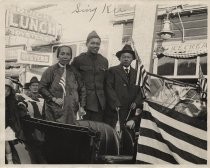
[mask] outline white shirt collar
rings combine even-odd
[[[58,63],[61,68],[65,67],[63,66],[65,65],[61,65],[63,64]]]
[[[130,66],[128,67],[123,66],[124,71],[126,69],[128,69],[128,72],[130,72]]]
[[[128,69],[129,72],[131,68],[130,66],[128,67],[123,66],[123,69]]]

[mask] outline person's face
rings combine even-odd
[[[10,87],[6,85],[5,88],[5,97],[9,96],[11,92],[11,88]]]
[[[29,90],[33,93],[37,93],[38,92],[38,88],[39,84],[37,83],[32,83],[29,88],[31,89]]]
[[[92,40],[91,38],[87,44],[86,43],[89,52],[93,54],[97,54],[99,50],[101,42],[102,41],[98,38],[92,38]]]
[[[125,66],[126,67],[130,66],[131,62],[133,61],[133,57],[132,54],[128,53],[122,53],[119,59],[121,63],[121,65]]]
[[[71,62],[72,56],[72,55],[69,47],[63,47],[59,49],[61,50],[60,51],[58,55],[58,59],[60,64],[64,65],[69,64],[70,60]]]

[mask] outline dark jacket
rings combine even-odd
[[[17,100],[16,95],[13,93],[12,93],[7,97],[5,99],[5,128],[9,126],[9,128],[10,126],[15,133],[15,134],[18,139],[25,140],[25,139],[22,128],[21,119],[22,118],[26,116],[27,114],[26,104],[19,100]]]
[[[105,108],[105,98],[104,89],[105,75],[106,71],[108,68],[108,61],[106,58],[99,54],[95,55],[91,55],[88,53],[82,53],[77,57],[75,57],[74,62],[73,60],[72,64],[80,73],[85,84],[87,92],[87,98],[86,109],[97,112],[99,111],[98,107],[101,106],[102,110],[106,109]]]
[[[39,91],[40,93],[46,101],[45,106],[45,116],[47,120],[55,121],[63,123],[73,124],[75,122],[76,118],[76,112],[78,111],[79,107],[79,102],[82,107],[84,107],[86,103],[86,92],[84,84],[81,80],[80,74],[73,68],[69,65],[66,68],[66,85],[65,89],[66,91],[66,95],[64,98],[64,103],[63,107],[61,107],[54,103],[52,100],[53,97],[59,98],[63,98],[63,91],[62,87],[59,83],[64,72],[64,68],[60,67],[58,63],[54,65],[50,66],[43,74],[39,84]]]
[[[106,112],[105,117],[112,120],[112,125],[113,127],[117,120],[117,115],[116,110],[115,112],[116,107],[120,107],[120,116],[121,124],[124,124],[130,108],[130,105],[134,102],[136,103],[137,107],[138,108],[142,108],[143,100],[141,92],[140,87],[135,85],[137,71],[131,67],[129,75],[129,81],[124,70],[122,66],[118,64],[118,66],[111,67],[108,71],[106,81],[106,93],[107,97],[108,109]],[[135,110],[133,110],[130,115],[129,119],[136,119],[135,114]]]

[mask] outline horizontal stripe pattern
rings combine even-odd
[[[148,103],[146,103],[144,104],[145,108],[144,111],[146,111],[152,114],[153,117],[164,123],[168,125],[170,125],[178,130],[180,130],[191,135],[195,137],[199,137],[200,139],[207,140],[207,136],[206,131],[191,125],[189,124],[191,123],[180,122],[180,121],[175,119],[175,118],[170,117],[170,114],[166,113],[164,115],[164,110],[159,110],[159,108],[155,109],[148,105]],[[201,122],[200,120],[196,121],[201,124],[205,124],[205,122]],[[184,115],[182,116],[188,118],[188,116]],[[173,113],[175,111],[170,111],[170,113]]]
[[[198,123],[198,119],[193,117],[191,117],[176,111],[160,105],[156,103],[152,102],[149,102],[149,106],[150,107],[153,109],[155,109],[160,113],[167,115],[167,116],[184,123],[185,124],[187,124],[194,127],[198,128],[202,130],[207,131],[207,125],[205,121],[199,121]],[[148,106],[147,102],[145,107],[146,108],[148,107]],[[145,109],[145,110],[149,110],[149,109]]]
[[[175,111],[171,111],[169,113],[156,105],[154,103],[150,104],[151,102],[144,103],[144,109],[140,126],[140,133],[138,141],[137,163],[141,163],[162,164],[166,164],[170,163],[175,164],[207,164],[207,133],[205,129],[207,127],[205,122],[201,122],[198,119],[196,123],[205,124],[205,126],[199,126],[199,128],[196,127],[197,124],[185,123],[184,121],[189,117],[185,115],[181,117],[186,117],[181,122],[175,118],[177,116],[170,116]],[[193,118],[194,120],[197,118]]]
[[[144,118],[150,120],[145,122],[147,122],[146,126],[149,127],[147,126],[148,122],[152,121],[154,122],[158,122],[158,125],[159,129],[166,130],[166,132],[170,134],[171,135],[173,135],[175,131],[176,133],[176,137],[186,142],[188,142],[189,138],[191,140],[191,144],[195,145],[196,146],[197,146],[202,149],[207,150],[207,141],[200,139],[199,137],[193,136],[180,130],[176,129],[175,128],[157,120],[158,119],[154,120],[154,118],[150,115],[152,114],[148,114],[144,116],[146,117]],[[144,121],[146,120],[144,120],[142,124],[142,126],[143,128],[145,123]]]

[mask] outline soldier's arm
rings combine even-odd
[[[106,75],[108,76],[106,76],[105,89],[107,97],[107,99],[108,103],[113,110],[117,109],[116,108],[121,106],[121,104],[115,91],[114,87],[115,77],[112,71],[110,70],[109,69]]]
[[[79,99],[80,105],[81,107],[85,107],[86,103],[86,90],[85,83],[82,81],[81,76],[79,72],[75,72],[76,79],[78,84],[78,89]]]

